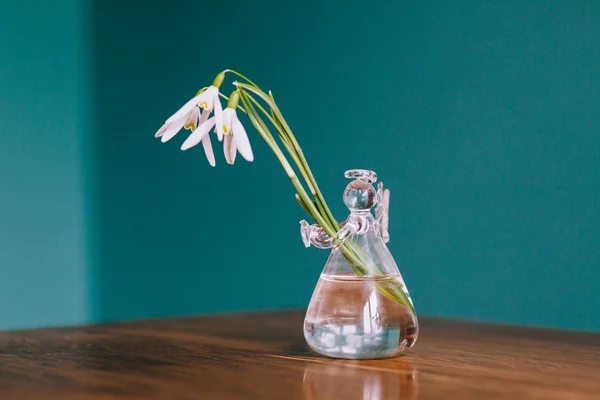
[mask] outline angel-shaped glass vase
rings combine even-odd
[[[378,177],[374,172],[366,170],[351,170],[345,173],[345,177],[354,179],[345,189],[343,197],[345,205],[349,208],[350,214],[334,237],[328,236],[318,224],[310,225],[304,220],[300,222],[302,238],[306,247],[312,245],[322,249],[332,249],[313,294],[304,321],[304,336],[310,347],[318,353],[335,358],[358,359],[388,358],[401,354],[415,344],[418,334],[418,322],[411,298],[398,268],[386,245],[388,241],[389,190],[384,190],[380,181],[377,192],[373,186]],[[374,218],[369,210],[377,204]]]

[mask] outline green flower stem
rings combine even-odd
[[[219,92],[219,96],[227,101],[229,101],[229,97]],[[246,112],[244,108],[242,106],[238,105],[237,108],[241,111],[246,114]]]
[[[296,139],[276,104],[272,94],[268,95],[255,85],[249,85],[237,82],[236,86],[251,91],[263,99],[270,107],[274,115],[273,117],[260,106],[260,108],[263,113],[277,129],[281,136],[286,137],[285,142],[290,141],[292,149],[287,148],[292,158],[296,158],[295,162],[304,178],[312,194],[316,201],[317,206],[324,217],[336,231],[339,230],[339,226],[332,213],[327,205],[301,149]],[[252,96],[253,103],[259,104]],[[239,74],[238,75],[250,82],[251,81]]]
[[[336,230],[339,230],[339,226],[323,197],[322,193],[310,168],[302,150],[292,131],[289,127],[278,107],[271,93],[270,93],[272,101],[274,113],[286,132],[294,147],[302,164],[304,165],[312,185],[315,191],[313,195],[316,199],[318,204],[320,203],[326,216],[330,221]]]
[[[316,201],[316,205],[322,215],[336,231],[339,230],[339,226],[328,209],[323,197],[309,168],[306,160],[301,160],[303,156],[297,141],[294,139],[295,145],[290,139],[291,132],[286,132],[283,126],[277,121],[277,117],[269,114],[253,96],[246,92],[247,96],[254,104],[269,120],[275,127],[286,149],[295,163],[308,186]]]
[[[253,96],[249,92],[245,92],[248,98],[269,120],[278,132],[279,136],[282,141],[286,146],[287,149],[288,145],[291,149],[292,144],[290,140],[280,128],[275,120]],[[290,154],[293,156],[296,154]],[[239,90],[244,90],[243,88]]]
[[[298,194],[295,194],[295,197],[300,206],[302,207],[307,214],[314,219],[315,219],[310,210],[308,206],[305,204],[304,203],[301,198]]]
[[[323,228],[327,234],[333,237],[336,232],[323,218],[313,203],[308,196],[303,186],[298,179],[287,159],[275,141],[272,135],[252,105],[247,95],[244,91],[240,91],[241,99],[246,109],[252,123],[259,133],[267,142],[284,168],[302,201],[306,205],[310,211],[310,213]]]
[[[235,70],[227,69],[222,72],[224,73],[232,73],[237,76],[243,79],[249,83],[253,86],[257,88],[259,88],[257,84],[256,84],[248,78]]]
[[[259,133],[273,151],[283,167],[297,192],[296,199],[302,207],[323,229],[327,235],[333,238],[340,228],[327,205],[297,141],[282,114],[279,110],[271,93],[267,95],[255,84],[243,75],[231,70],[224,71],[231,72],[248,82],[250,84],[237,83],[244,110]],[[352,269],[357,276],[372,274],[384,276],[380,268],[372,263],[368,255],[358,244],[348,240],[341,244],[335,240]],[[400,282],[392,281],[376,282],[376,287],[381,294],[407,307],[416,315],[415,310]],[[287,151],[296,165],[315,199],[314,203],[308,195],[304,187],[296,175],[291,165],[281,150],[256,108],[266,117],[276,129],[279,137]],[[267,103],[273,114],[268,113],[249,92],[254,93]]]

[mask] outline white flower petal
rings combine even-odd
[[[243,157],[249,162],[253,161],[253,153],[245,130],[243,126],[237,117],[237,115],[234,115],[233,120],[232,132],[234,141],[238,150]]]
[[[208,120],[208,118],[210,114],[210,110],[202,110],[202,111],[199,122],[199,126]]]
[[[229,137],[224,137],[223,143],[223,147],[225,158],[228,164],[230,164],[229,151],[230,147],[230,143],[231,141]]]
[[[194,131],[199,125],[198,121],[200,117],[199,107],[194,107],[190,112],[186,121],[184,125],[185,128]]]
[[[183,117],[170,123],[169,124],[168,128],[167,128],[163,131],[161,136],[161,140],[163,143],[166,142],[175,136],[182,128],[188,117],[184,115]]]
[[[230,149],[230,154],[231,164],[233,164],[236,158],[237,152],[237,147],[235,141],[232,137]]]
[[[187,116],[190,111],[199,103],[203,101],[208,97],[207,90],[196,96],[191,99],[186,103],[176,112],[172,116],[166,120],[166,123],[169,123],[181,118],[183,116]]]
[[[204,92],[205,96],[198,102],[198,106],[204,110],[213,111],[215,103],[215,98],[218,98],[219,89],[213,86],[209,86]]]
[[[161,137],[163,134],[168,128],[170,124],[166,123],[164,123],[159,130],[155,133],[154,137],[157,138]]]
[[[215,123],[215,119],[213,116],[201,125],[194,131],[192,133],[184,142],[181,147],[182,150],[186,150],[198,144],[208,133],[211,130]]]
[[[210,135],[206,134],[202,140],[202,142],[205,153],[210,165],[214,167],[216,165],[215,158],[211,142]]]
[[[219,89],[212,85],[206,89],[205,93],[207,93],[206,104],[205,110],[206,109],[213,111],[215,101],[213,100],[218,99],[219,95]]]
[[[226,108],[222,113],[221,117],[221,121],[220,130],[218,124],[216,129],[219,140],[220,141],[222,141],[224,133],[230,133],[231,131],[231,125],[230,123],[233,110],[229,108]]]
[[[223,136],[223,112],[221,103],[217,92],[216,96],[214,100],[214,111],[216,119],[216,128],[219,141],[221,141]]]
[[[224,138],[224,152],[225,158],[228,164],[233,164],[235,160],[236,150],[235,148],[235,144],[231,135],[225,135]]]

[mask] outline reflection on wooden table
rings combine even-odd
[[[600,391],[600,334],[517,327],[421,318],[421,334],[417,344],[406,356],[377,360],[338,360],[325,358],[311,351],[304,341],[302,327],[304,314],[300,310],[127,322],[123,323],[10,332],[0,332],[0,399],[5,400],[19,399],[104,400],[160,399],[326,399],[337,400],[462,399],[541,399],[598,400]]]
[[[306,400],[342,399],[349,400],[377,400],[392,399],[411,400],[417,398],[418,390],[418,380],[416,369],[406,360],[396,363],[396,368],[392,371],[375,367],[361,367],[360,362],[316,362],[309,365],[305,368],[303,382],[304,395]]]

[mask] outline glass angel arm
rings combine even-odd
[[[318,224],[311,225],[305,220],[300,221],[301,229],[301,234],[304,245],[308,248],[311,244],[320,249],[327,249],[340,246],[347,238],[358,231],[360,228],[350,221],[344,222],[341,225],[341,229],[332,237],[326,234],[321,226]]]

